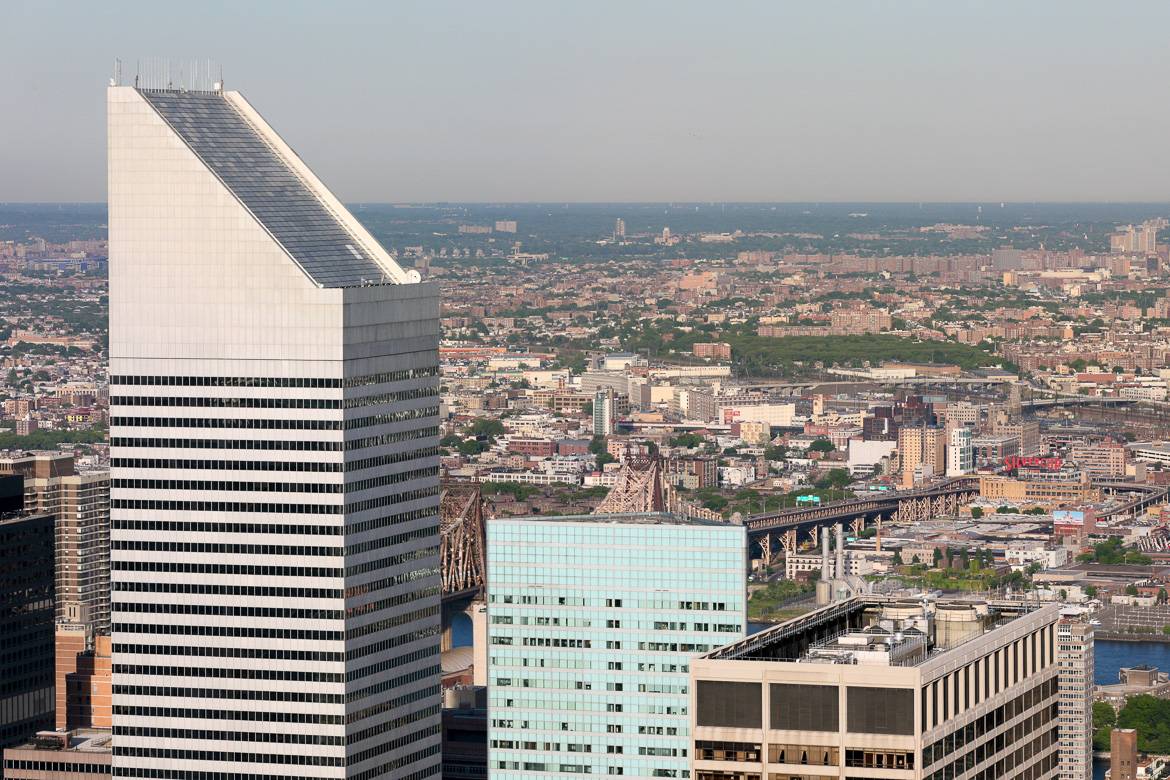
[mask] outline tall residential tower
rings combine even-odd
[[[388,778],[419,780],[439,774],[439,594],[437,414],[438,290],[401,269],[244,99],[217,86],[204,90],[109,88],[109,161],[112,594],[114,776],[146,778]]]

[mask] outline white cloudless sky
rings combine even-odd
[[[812,0],[804,2],[500,1],[280,0],[121,1],[0,0],[0,201],[99,201],[105,199],[104,92],[116,56],[128,81],[143,58],[212,59],[223,67],[228,88],[239,89],[344,201],[1170,201],[1169,2]]]

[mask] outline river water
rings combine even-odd
[[[1095,673],[1096,683],[1100,685],[1118,683],[1118,672],[1121,667],[1130,667],[1141,664],[1153,666],[1164,671],[1170,671],[1170,643],[1156,642],[1125,642],[1102,640],[1095,643]],[[1094,780],[1103,780],[1107,763],[1096,760],[1094,768]]]

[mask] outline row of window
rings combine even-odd
[[[437,676],[441,674],[441,666],[437,664],[414,672],[404,674],[358,690],[347,692],[345,699],[347,704],[371,696],[394,690],[406,684],[428,679],[432,676]],[[433,652],[432,656],[437,656],[437,652]]]
[[[118,643],[114,645],[115,651],[131,654],[204,657],[236,658],[333,662],[352,660],[383,651],[436,634],[438,630],[434,625],[409,633],[396,636],[366,645],[352,648],[345,652],[331,652],[315,650],[297,650],[245,647],[212,647],[196,645],[157,645]],[[431,606],[383,621],[377,624],[379,631],[438,615],[438,606]],[[346,632],[349,638],[367,635],[377,631],[362,631],[363,627]]]
[[[636,620],[627,618],[623,620],[615,619],[605,619],[605,628],[612,629],[673,631],[724,632],[734,633],[741,629],[740,624],[713,624],[705,622],[690,623],[675,621]],[[492,615],[491,623],[497,625],[544,626],[582,628],[593,627],[594,621],[588,618],[567,618],[540,616],[532,616]],[[601,627],[601,623],[597,620],[597,627]]]
[[[1058,728],[1047,729],[1005,756],[995,761],[974,776],[971,780],[995,780],[1006,777],[1033,778],[1042,777],[1044,772],[1055,767],[1058,759],[1058,752],[1050,749],[1057,743]],[[967,773],[984,762],[990,760],[999,752],[1013,743],[1001,735],[994,740],[980,745],[974,750],[927,776],[927,780],[951,780]],[[1014,773],[1016,767],[1028,765],[1036,756],[1042,756],[1041,760],[1024,772]]]
[[[169,469],[184,470],[261,471],[294,472],[299,473],[347,473],[439,455],[438,447],[429,446],[408,451],[346,462],[322,462],[258,460],[254,461],[227,460],[139,458],[112,458],[111,465],[115,468]]]
[[[335,704],[343,704],[359,700],[368,696],[441,674],[441,667],[436,665],[386,680],[374,686],[343,694],[325,693],[319,691],[261,690],[218,688],[200,688],[136,685],[113,685],[113,695],[164,697],[174,697],[192,700],[199,699],[215,699]]]
[[[110,426],[135,427],[160,427],[255,430],[305,430],[328,431],[352,430],[379,425],[433,417],[438,414],[438,406],[424,407],[343,420],[321,420],[297,418],[289,419],[182,417],[175,418],[163,417],[116,416],[110,418]]]
[[[147,778],[151,780],[321,780],[320,775],[300,776],[283,773],[278,775],[243,773],[238,771],[222,772],[192,770],[188,768],[180,769],[166,769],[117,766],[112,769],[112,777]],[[411,754],[406,758],[397,760],[389,764],[359,773],[351,780],[371,780],[383,776],[385,772],[434,755],[438,752],[438,748],[426,748]],[[398,780],[433,780],[441,775],[441,764],[437,763],[398,777]]]
[[[345,724],[359,723],[370,718],[375,718],[396,710],[401,707],[421,701],[433,701],[440,696],[440,685],[426,686],[414,691],[407,692],[388,700],[382,700],[362,709],[349,712],[345,717]],[[416,709],[412,707],[408,712],[412,712]]]
[[[494,684],[500,687],[514,686],[524,688],[533,688],[553,690],[560,689],[589,691],[593,689],[593,682],[576,679],[560,679],[548,677],[524,678],[498,677],[493,680]],[[675,685],[659,683],[643,683],[635,684],[631,683],[628,690],[643,693],[686,694],[689,688],[685,685]],[[625,683],[620,682],[606,681],[606,691],[626,691]],[[618,709],[609,711],[621,711],[621,705],[616,705]]]
[[[343,557],[345,553],[342,547],[325,547],[298,545],[260,545],[219,543],[119,540],[113,540],[110,548],[115,551],[129,550],[134,551],[169,552],[233,555],[284,555],[304,557]]]
[[[994,710],[945,735],[924,748],[923,755],[924,767],[951,756],[979,740],[983,737],[1055,695],[1058,683],[1056,678],[1052,678],[1024,692],[1001,705]]]
[[[490,603],[553,606],[603,606],[608,608],[653,609],[693,611],[727,611],[726,602],[681,601],[659,599],[619,598],[591,598],[555,596],[500,594],[489,594],[488,599]]]
[[[433,546],[381,559],[347,566],[345,570],[346,576],[350,576],[372,572],[377,572],[387,568],[395,567],[408,562],[439,556],[439,546]]]
[[[440,743],[420,749],[402,758],[400,758],[380,765],[371,769],[362,771],[353,776],[350,780],[372,780],[379,778],[391,777],[397,780],[423,780],[439,775],[441,770],[441,762],[432,767],[417,770],[407,774],[403,774],[397,771],[402,767],[415,763],[425,758],[438,755],[442,749]],[[432,737],[439,732],[437,726]],[[249,780],[247,777],[241,780]]]
[[[197,688],[162,686],[130,685],[117,684],[112,686],[114,696],[174,697],[188,700],[203,699],[218,699],[293,702],[327,704],[343,704],[345,698],[343,694],[323,693],[319,691],[259,690],[219,688]]]
[[[218,761],[235,763],[257,763],[333,767],[344,767],[346,763],[345,757],[309,754],[273,753],[260,753],[136,747],[115,744],[113,748],[113,756],[118,757],[132,757],[170,759],[184,761]]]
[[[148,499],[131,499],[117,498],[111,499],[111,509],[236,512],[247,513],[304,514],[345,514],[373,509],[413,500],[439,495],[439,485],[428,487],[340,505],[268,503],[227,501],[179,501]]]
[[[110,405],[194,408],[238,408],[331,410],[359,408],[439,396],[439,387],[432,385],[425,387],[345,399],[327,398],[278,398],[269,396],[257,397],[237,397],[231,398],[207,396],[197,397],[173,396],[111,396]]]
[[[191,563],[164,561],[112,561],[111,568],[116,571],[236,575],[245,576],[311,577],[340,578],[346,574],[346,570],[323,567],[301,567],[208,563]],[[438,568],[432,567],[414,570],[377,581],[381,583],[393,581],[393,585],[438,576]],[[420,558],[438,554],[438,548],[427,548],[411,558]],[[370,591],[381,589],[366,585],[352,588],[354,595],[366,588]],[[379,562],[374,562],[368,571],[377,570]]]
[[[112,609],[117,616],[127,618],[134,614],[200,615],[207,616],[276,618],[295,620],[343,620],[344,610],[307,609],[299,608],[274,608],[270,607],[191,604],[130,603],[113,602]]]
[[[340,525],[305,525],[299,524],[193,521],[142,519],[113,519],[112,528],[122,530],[190,532],[225,534],[233,533],[248,534],[313,535],[329,535],[356,534],[428,518],[437,520],[437,513],[434,508],[403,511],[377,518]]]
[[[372,623],[348,629],[346,633],[346,639],[352,640],[378,633],[388,629],[438,615],[437,606],[431,605],[410,612],[388,617]],[[380,646],[370,645],[360,648],[363,655],[391,647],[406,641],[413,641],[408,634],[401,637],[396,637],[392,644],[387,644]],[[429,630],[425,633],[419,635],[429,635]]]
[[[286,670],[282,669],[248,669],[221,667],[177,666],[162,666],[131,664],[113,664],[113,673],[118,674],[152,676],[177,676],[201,678],[318,683],[331,683],[338,684],[359,679],[410,663],[432,657],[435,653],[434,648],[428,647],[384,660],[372,665],[342,673]],[[408,636],[412,641],[426,635],[437,635],[437,630],[428,630]]]
[[[127,447],[185,449],[261,450],[282,451],[353,451],[406,441],[439,436],[438,426],[420,428],[341,442],[331,441],[250,440],[242,439],[221,440],[217,439],[181,439],[146,437],[129,437],[111,436],[111,447]]]
[[[230,658],[245,658],[271,660],[284,660],[326,662],[340,662],[345,660],[345,653],[321,651],[276,649],[248,647],[212,647],[196,645],[153,645],[126,643],[113,643],[114,654],[158,655]]]
[[[435,704],[346,736],[333,736],[313,734],[228,731],[197,729],[180,729],[137,726],[114,726],[113,731],[114,736],[147,737],[161,739],[204,740],[335,746],[352,745],[438,715],[440,711],[439,705]],[[138,708],[118,707],[115,714],[146,715],[145,709],[164,717],[174,717],[231,720],[269,720],[255,715],[270,715],[270,713],[238,712],[160,708]],[[292,713],[294,719],[281,721],[288,722],[342,724],[343,719],[337,716],[323,716]],[[389,749],[385,743],[380,748]]]
[[[349,756],[348,763],[354,765],[385,754],[414,743],[433,734],[435,729],[428,727],[421,730],[394,738],[357,752]]]
[[[87,763],[83,758],[73,761],[53,761],[10,759],[3,761],[4,770],[13,770],[43,773],[59,773],[70,776],[85,774],[92,774],[96,776],[104,776],[110,773],[110,764]]]
[[[223,377],[167,376],[141,376],[115,375],[110,377],[110,385],[223,387],[288,388],[351,388],[439,375],[438,365],[348,378],[331,378]]]
[[[168,561],[124,561],[116,560],[111,562],[111,568],[115,571],[125,571],[231,575],[246,576],[310,577],[341,578],[344,574],[343,569],[326,567],[302,567],[212,563],[192,563]]]
[[[113,623],[114,633],[154,634],[188,636],[236,637],[273,639],[324,641],[342,641],[344,637],[343,631],[332,631],[284,628],[270,628],[210,625],[150,624],[128,623]]]
[[[343,483],[285,482],[263,481],[252,482],[221,480],[194,480],[123,478],[112,479],[111,487],[124,489],[184,491],[204,492],[211,491],[254,492],[277,492],[319,494],[340,494],[346,491]],[[429,473],[435,474],[436,470],[430,468]]]
[[[354,660],[425,638],[440,635],[441,627],[437,621],[431,625],[405,634],[400,634],[389,638],[352,648],[346,651],[346,660]],[[439,616],[438,608],[428,608],[410,613],[393,623],[393,626],[402,625],[422,618]],[[350,630],[346,635],[351,638],[354,631]]]
[[[431,587],[405,593],[349,607],[346,611],[346,616],[351,618],[363,616],[430,597],[438,597],[440,592],[439,587]],[[426,608],[422,611],[430,610]]]
[[[1055,663],[1054,627],[1050,625],[1011,642],[976,661],[950,673],[931,683],[929,697],[924,695],[921,702],[922,720],[925,729],[930,729],[1002,692]],[[930,707],[929,714],[926,707],[929,701]]]
[[[112,730],[113,736],[146,737],[163,739],[232,741],[333,746],[342,746],[346,744],[344,737],[315,734],[224,731],[193,729],[181,729],[115,725]]]
[[[438,655],[438,648],[436,644],[431,644],[430,646],[418,649],[359,668],[351,670],[346,673],[346,682],[355,681],[396,668],[400,666],[422,660],[432,659]],[[405,636],[411,641],[427,637],[438,636],[440,630],[436,627],[432,629],[421,630]]]
[[[113,479],[110,485],[115,488],[161,490],[274,492],[307,493],[321,493],[332,494],[356,492],[422,478],[438,478],[438,470],[435,466],[407,471],[383,474],[373,478],[345,483],[322,483],[300,482],[291,483],[267,481],[187,480],[161,479]]]
[[[493,765],[500,770],[548,772],[557,772],[579,774],[592,774],[593,767],[589,765],[552,763],[548,762],[523,762],[500,760]],[[651,771],[648,776],[664,778],[684,778],[689,777],[689,770],[684,770],[657,768]],[[624,768],[620,766],[608,766],[608,775],[624,775]],[[759,780],[758,775],[755,780]]]
[[[394,546],[418,539],[430,539],[437,535],[435,528],[423,528],[341,547],[332,547],[297,545],[253,544],[232,544],[228,543],[116,540],[111,543],[111,550],[117,550],[234,555],[278,555],[308,557],[339,557],[359,554]]]

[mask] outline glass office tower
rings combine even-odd
[[[109,152],[112,634],[113,646],[113,772],[116,777],[249,780],[327,778],[419,780],[440,774],[437,289],[400,268],[244,99],[217,86],[209,90],[109,88]]]
[[[616,514],[569,517],[491,519],[488,524],[489,775],[494,778],[529,778],[564,773],[642,777],[689,777],[688,676],[690,658],[745,636],[746,536],[743,526],[704,522],[666,514]]]

